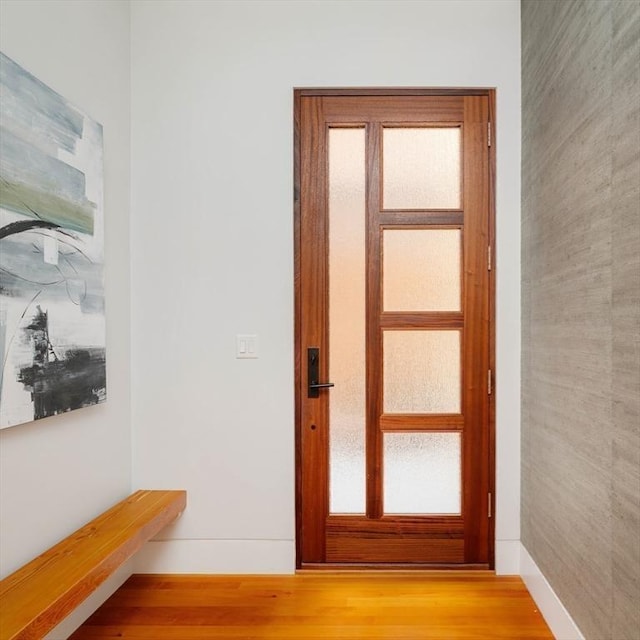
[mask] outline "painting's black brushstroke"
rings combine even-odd
[[[38,221],[22,221],[17,223],[13,223],[0,227],[0,240],[6,237],[27,231],[34,231],[35,234],[44,237],[51,237],[50,234],[36,232],[33,228],[41,227],[54,229],[56,233],[73,240],[77,242],[82,242],[74,233],[64,229],[58,225],[53,223],[47,222],[38,223]],[[80,249],[76,246],[63,238],[58,238],[58,244],[70,247],[72,251],[62,255],[69,255],[76,253],[82,256],[89,264],[93,264],[93,260]],[[14,230],[8,228],[18,224],[23,225],[25,228]],[[43,253],[36,244],[32,245],[38,250],[38,253]]]
[[[33,346],[33,358],[32,365],[21,369],[18,379],[31,394],[34,405],[34,420],[96,404],[104,400],[106,385],[105,352],[104,348],[76,348],[67,350],[63,353],[57,353],[49,339],[48,326],[48,313],[37,305],[37,311],[31,323],[24,328],[24,333]]]
[[[60,225],[43,220],[22,220],[5,225],[0,228],[0,240],[11,235],[17,234],[37,228],[56,229],[60,229]]]
[[[2,381],[7,363],[8,354],[17,332],[14,332],[5,347],[4,354],[4,358],[2,362],[2,368],[0,371],[0,394],[2,390]],[[23,311],[20,317],[20,322],[24,318],[27,312],[31,306],[40,295],[42,292],[42,290],[38,290],[35,294],[30,301]],[[1,350],[0,354],[3,353]]]

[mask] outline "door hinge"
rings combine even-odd
[[[487,122],[487,139],[488,147],[491,147],[492,141],[492,135],[491,122]]]
[[[489,271],[493,270],[492,269],[492,245],[488,245],[488,259],[487,266]]]
[[[492,371],[490,368],[488,371],[488,395],[491,395],[492,393]]]
[[[489,492],[488,495],[488,518],[491,518],[492,516],[492,493]]]

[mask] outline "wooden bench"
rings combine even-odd
[[[140,490],[125,499],[0,582],[0,640],[25,640],[41,638],[58,624],[117,569],[164,527],[177,518],[186,507],[186,491],[158,491]]]

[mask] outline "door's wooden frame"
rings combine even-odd
[[[301,421],[303,392],[301,386],[303,371],[301,334],[302,311],[301,304],[301,217],[300,200],[301,186],[300,155],[301,134],[300,127],[301,97],[308,96],[483,96],[488,97],[490,134],[488,187],[489,195],[489,222],[488,237],[491,250],[489,280],[489,364],[491,375],[492,392],[488,400],[489,415],[488,434],[488,484],[491,497],[488,539],[489,567],[493,569],[495,562],[495,418],[496,413],[495,356],[495,305],[496,283],[495,208],[496,142],[495,111],[496,90],[492,88],[294,88],[294,303],[295,417],[295,466],[296,488],[295,497],[296,519],[296,568],[301,569],[302,513],[302,426]],[[469,568],[469,565],[447,565],[447,568]],[[378,564],[367,568],[381,568]],[[383,565],[387,570],[394,565]],[[336,568],[328,564],[325,568]],[[431,565],[433,569],[439,566]]]

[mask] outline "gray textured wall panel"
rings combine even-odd
[[[633,1],[553,1],[523,0],[522,9],[523,134],[522,319],[522,541],[589,640],[640,640],[639,598],[640,552],[640,295],[640,91],[640,3]]]
[[[613,4],[613,104],[612,207],[613,287],[612,298],[613,320],[613,473],[612,478],[613,508],[613,605],[612,638],[640,637],[640,510],[638,506],[640,491],[640,375],[640,245],[640,163],[638,157],[640,146],[640,2],[618,2]]]

